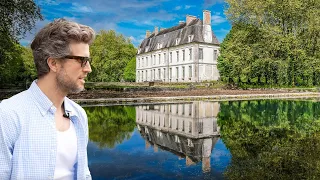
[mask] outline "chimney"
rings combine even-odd
[[[185,22],[183,21],[179,21],[179,25],[183,24]]]
[[[158,32],[158,27],[156,26],[155,25],[154,30],[155,35],[157,35],[159,31]]]
[[[146,38],[150,37],[151,33],[149,30],[146,30],[146,37],[144,38]]]
[[[203,10],[203,24],[206,25],[211,25],[211,11],[207,10]]]
[[[192,21],[197,18],[195,17],[197,16],[187,15],[186,15],[186,25],[187,25]]]

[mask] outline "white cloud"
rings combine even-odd
[[[143,35],[140,35],[137,37],[130,36],[129,38],[133,44],[137,47],[138,47],[145,38],[145,37],[144,33]]]
[[[132,36],[129,37],[129,38],[132,42],[137,40]]]
[[[185,9],[189,9],[194,6],[189,5],[185,5]]]
[[[36,4],[41,6],[46,5],[57,5],[60,3],[58,1],[52,0],[36,0],[36,2],[35,0]]]
[[[220,13],[217,13],[213,15],[212,14],[211,19],[212,25],[217,25],[223,23],[227,21],[225,17],[221,16]]]
[[[209,8],[216,4],[224,3],[224,0],[205,0],[203,5],[205,9],[206,8]]]
[[[88,13],[93,12],[91,8],[87,6],[82,5],[77,3],[72,3],[72,5],[71,10],[76,12],[83,13]]]
[[[222,28],[221,29],[215,30],[213,31],[216,33],[228,33],[230,30]]]
[[[45,19],[46,20],[41,21],[37,21],[35,24],[35,26],[31,31],[26,33],[26,36],[22,39],[20,41],[21,44],[25,46],[29,45],[33,41],[34,37],[39,30],[49,23],[50,23],[50,21]]]
[[[180,6],[177,6],[176,5],[175,10],[179,10],[183,7]]]

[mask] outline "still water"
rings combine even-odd
[[[110,106],[84,107],[88,115],[90,139],[88,146],[89,169],[94,180],[107,179],[249,179],[320,179],[320,103],[309,100],[298,101],[290,100],[255,100],[253,101],[234,101],[218,102],[200,101],[176,104],[159,104],[132,106]]]

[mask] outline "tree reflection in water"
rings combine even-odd
[[[320,103],[305,101],[291,101],[266,100],[262,101],[250,101],[222,102],[220,105],[220,112],[218,116],[218,123],[221,128],[220,130],[221,136],[225,144],[232,154],[232,161],[225,173],[226,179],[320,179],[320,110]]]
[[[133,132],[136,125],[135,122],[135,108],[131,106],[121,106],[103,107],[99,106],[97,107],[86,107],[84,108],[87,114],[88,118],[89,132],[89,136],[90,140],[97,143],[100,148],[108,147],[109,148],[113,148],[117,144],[122,144],[123,140],[131,138],[131,133]]]

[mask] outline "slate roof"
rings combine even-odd
[[[203,36],[203,21],[197,18],[197,19],[192,20],[187,26],[185,22],[176,26],[166,29],[160,31],[156,36],[154,32],[149,36],[149,37],[143,40],[139,47],[140,51],[137,53],[140,54],[158,49],[157,48],[158,43],[162,44],[162,48],[166,48],[176,46],[176,39],[180,37],[179,45],[185,44],[189,43],[188,41],[188,37],[189,35],[193,35],[193,39],[190,43],[194,42],[201,42],[205,43]],[[219,42],[212,30],[212,40],[211,44],[219,45]]]
[[[208,139],[208,138],[212,139],[212,144],[211,151],[212,151],[219,138],[219,137],[194,138],[189,138],[192,142],[193,143],[193,147],[189,147],[188,144],[188,137],[168,132],[161,132],[163,133],[162,137],[157,137],[156,131],[158,131],[152,127],[139,124],[141,128],[140,132],[141,136],[152,144],[156,144],[160,146],[160,148],[173,153],[179,156],[188,156],[194,162],[198,162],[202,161],[202,157],[204,156],[202,149],[203,143],[204,143],[204,139]],[[175,142],[175,136],[178,136],[180,141],[179,143]],[[149,135],[145,133],[145,128],[147,127],[149,131]]]

